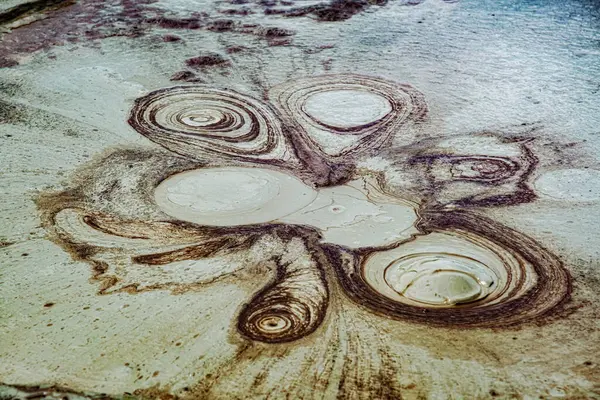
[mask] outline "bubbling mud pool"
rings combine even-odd
[[[528,181],[537,161],[524,141],[511,142],[489,133],[443,139],[420,136],[427,112],[424,96],[412,86],[361,75],[344,74],[301,78],[277,85],[268,92],[269,103],[233,91],[196,85],[160,89],[136,100],[131,111],[129,125],[164,149],[148,151],[117,149],[84,169],[64,192],[43,194],[38,202],[45,224],[56,241],[78,258],[91,263],[102,294],[167,289],[177,293],[196,290],[253,265],[265,264],[271,272],[264,284],[240,309],[235,326],[242,338],[265,343],[293,342],[318,331],[336,292],[330,290],[335,280],[349,299],[377,314],[402,321],[462,328],[502,328],[548,317],[569,299],[572,280],[559,259],[532,239],[476,212],[477,207],[532,201],[535,197]],[[381,153],[394,137],[407,141],[403,152],[395,156],[390,167],[413,179],[394,183],[386,173],[359,168],[357,162]],[[120,185],[122,179],[134,184],[135,191]]]

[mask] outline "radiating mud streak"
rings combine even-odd
[[[560,311],[560,306],[569,301],[571,290],[571,277],[559,259],[527,236],[474,213],[463,211],[429,211],[424,213],[418,226],[424,233],[450,231],[458,235],[462,232],[470,232],[499,245],[507,252],[532,265],[536,276],[525,276],[525,264],[521,265],[523,276],[520,281],[511,282],[511,287],[506,289],[514,295],[503,302],[490,304],[482,303],[445,308],[436,308],[420,307],[396,302],[380,294],[366,283],[362,274],[362,265],[370,252],[346,256],[332,248],[328,248],[328,254],[333,261],[340,281],[348,296],[357,303],[367,307],[378,313],[392,318],[434,325],[464,328],[482,327],[497,328],[512,326],[532,320],[550,319],[552,313]],[[518,291],[525,283],[525,279],[534,283],[523,294]]]
[[[238,329],[242,334],[250,339],[269,343],[277,343],[294,341],[310,334],[318,328],[324,318],[329,300],[329,291],[320,262],[316,259],[303,257],[285,260],[280,257],[276,261],[278,266],[275,281],[257,294],[243,309],[238,318]]]

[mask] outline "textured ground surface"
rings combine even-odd
[[[0,398],[365,399],[577,399],[600,398],[600,7],[598,1],[284,0],[148,0],[8,1],[0,3]]]

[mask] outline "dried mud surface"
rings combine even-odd
[[[0,139],[2,143],[0,268],[0,399],[130,398],[165,399],[297,398],[301,399],[600,398],[599,266],[600,165],[598,147],[600,14],[595,2],[360,1],[165,1],[22,1],[0,10]]]

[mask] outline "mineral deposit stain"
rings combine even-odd
[[[185,71],[180,71],[173,74],[170,79],[172,81],[182,81],[192,83],[204,83],[204,81],[200,78],[193,72],[191,71],[183,70]]]

